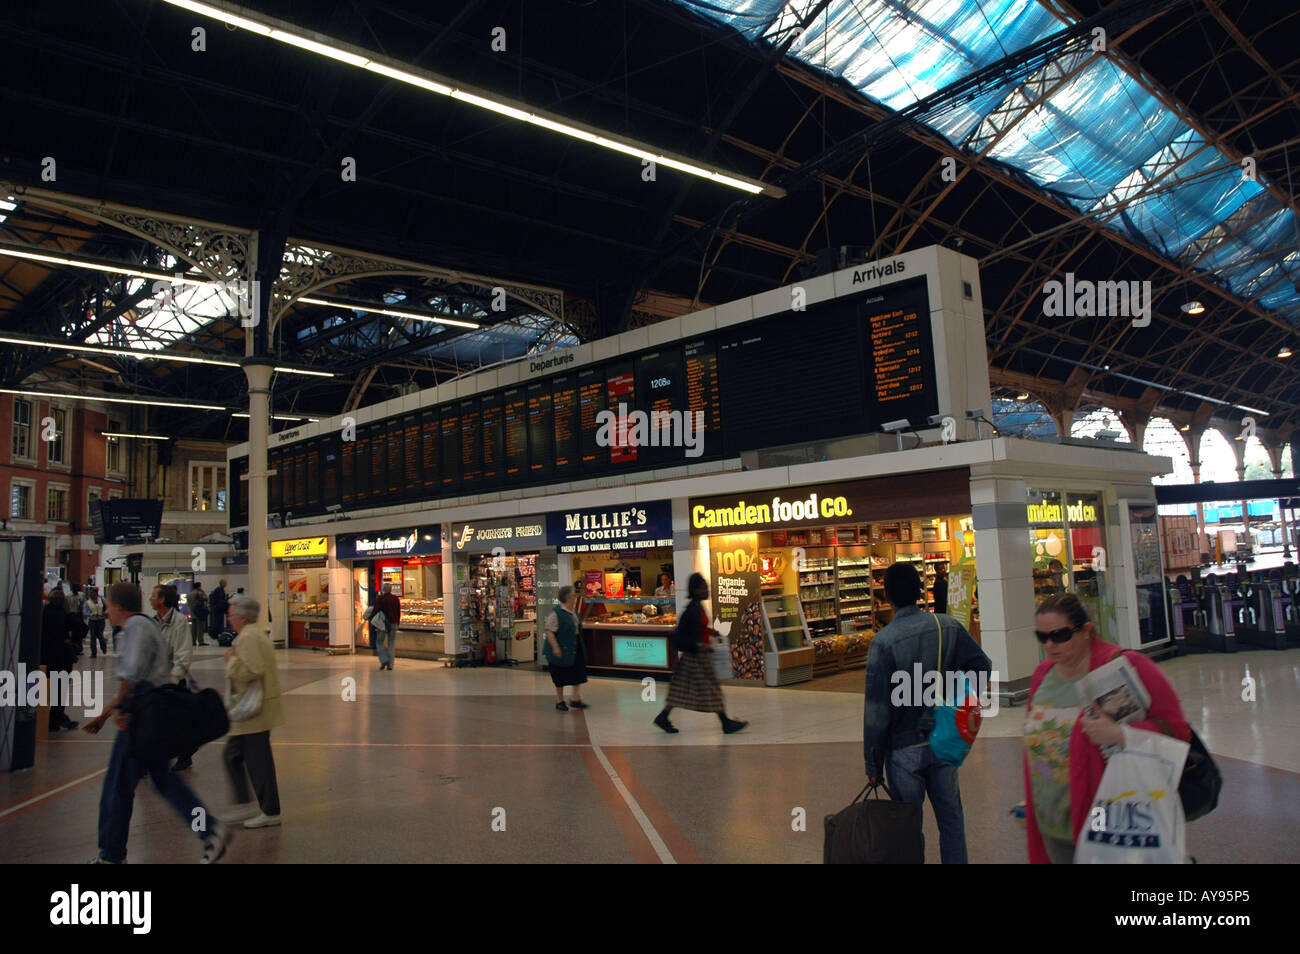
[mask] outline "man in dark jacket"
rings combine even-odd
[[[219,584],[211,593],[209,599],[212,632],[218,635],[226,629],[226,615],[229,603],[228,596],[226,592],[227,580],[223,578],[219,580]]]
[[[940,853],[943,864],[968,862],[957,767],[940,762],[929,748],[929,735],[934,726],[934,704],[941,702],[951,674],[963,673],[977,683],[986,687],[992,664],[965,628],[952,617],[924,612],[916,605],[924,590],[915,565],[902,561],[891,566],[884,575],[885,593],[895,608],[894,619],[874,636],[868,653],[864,720],[864,752],[866,777],[877,784],[887,775],[891,797],[923,807],[928,792],[940,834]],[[939,657],[940,626],[942,630],[942,661]],[[939,677],[922,677],[937,670]]]
[[[375,600],[373,606],[377,613],[382,612],[385,618],[385,628],[383,632],[376,632],[376,627],[372,616],[371,636],[381,663],[380,669],[392,670],[395,657],[395,644],[400,615],[400,603],[398,597],[391,592],[391,584],[383,583],[381,593]],[[385,650],[385,640],[388,646]]]
[[[196,646],[203,646],[207,645],[205,638],[209,613],[209,601],[200,581],[196,581],[188,599],[192,620],[192,644]]]
[[[76,652],[72,642],[71,617],[66,599],[61,589],[53,589],[50,594],[42,613],[41,649],[40,664],[46,667],[49,686],[68,685],[67,680],[55,680],[58,673],[70,673],[75,666]],[[78,723],[68,718],[64,710],[63,698],[57,698],[51,693],[49,723],[50,731],[76,728]]]

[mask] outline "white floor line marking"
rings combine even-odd
[[[59,793],[69,788],[107,772],[107,767],[105,767],[46,792],[20,803],[10,808],[0,812],[0,818],[4,817]]]
[[[631,811],[662,863],[673,864],[677,863],[663,840],[604,754],[600,746],[592,742],[591,748],[606,771],[612,783]]]

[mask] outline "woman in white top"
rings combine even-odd
[[[654,597],[668,597],[675,596],[675,583],[667,572],[660,575],[660,584],[656,589],[654,593]]]

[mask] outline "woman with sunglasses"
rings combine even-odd
[[[1078,679],[1120,654],[1120,647],[1102,641],[1078,596],[1068,592],[1051,595],[1037,607],[1035,633],[1047,656],[1033,673],[1025,730],[1026,826],[1030,863],[1072,864],[1076,844],[1106,768],[1101,746],[1124,745],[1123,727],[1098,709],[1082,706],[1077,689]],[[1152,699],[1146,721],[1129,723],[1130,727],[1168,734],[1187,742],[1191,733],[1174,690],[1159,668],[1141,652],[1125,653]]]

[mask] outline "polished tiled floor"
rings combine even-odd
[[[238,832],[229,862],[821,862],[822,818],[847,804],[861,787],[861,698],[857,694],[727,686],[731,714],[752,721],[745,733],[724,738],[714,716],[675,712],[680,735],[665,736],[650,724],[667,690],[659,683],[655,702],[632,680],[594,679],[584,690],[591,710],[556,713],[547,675],[518,669],[446,669],[438,664],[400,660],[394,673],[379,673],[372,658],[282,652],[287,722],[272,734],[285,821],[281,828]],[[1219,811],[1189,827],[1189,851],[1202,863],[1300,861],[1300,651],[1187,656],[1161,663],[1226,777]],[[30,771],[0,775],[0,862],[80,862],[95,855],[97,805],[109,741],[65,732],[38,746],[38,764]],[[961,776],[971,861],[1016,864],[1025,861],[1024,833],[1008,811],[1022,796],[1020,726],[1025,709],[1004,709],[986,724]],[[139,788],[130,844],[131,863],[197,861],[198,843],[146,782]],[[199,751],[189,780],[218,816],[229,799],[217,743]],[[220,685],[220,651],[201,649],[194,673],[205,685]],[[927,808],[927,854],[937,862],[937,834]],[[1254,701],[1242,701],[1245,677],[1253,679]],[[347,678],[354,678],[356,701],[343,700]]]

